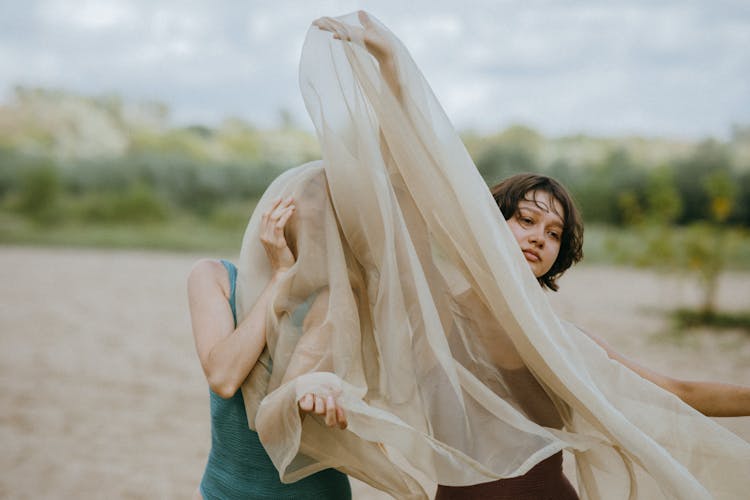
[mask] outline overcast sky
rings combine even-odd
[[[169,105],[176,123],[215,124],[232,115],[262,127],[278,124],[280,108],[289,110],[300,125],[310,128],[298,87],[297,66],[303,38],[311,21],[322,15],[340,15],[363,7],[383,22],[404,41],[457,127],[491,131],[515,123],[524,123],[551,135],[582,133],[601,135],[639,134],[691,138],[707,136],[727,137],[732,123],[750,124],[750,1],[699,0],[451,1],[426,0],[328,1],[26,0],[0,0],[0,96],[7,101],[15,84],[65,89],[89,95],[118,94],[128,100],[157,100]]]

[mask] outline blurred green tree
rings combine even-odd
[[[634,217],[633,206],[635,202],[642,204],[641,196],[647,183],[645,170],[634,162],[628,152],[623,149],[616,149],[609,152],[602,160],[586,169],[585,175],[581,175],[578,181],[571,187],[580,205],[585,221],[620,225],[626,223],[629,217]]]
[[[681,224],[685,224],[701,220],[705,221],[712,220],[710,194],[707,188],[707,179],[715,174],[731,176],[731,160],[727,146],[714,140],[708,140],[699,144],[691,155],[684,160],[675,162],[675,179],[676,185],[682,199],[683,210],[677,222]]]
[[[707,221],[699,221],[682,230],[674,224],[683,210],[683,202],[678,191],[673,169],[665,167],[652,171],[649,178],[644,215],[636,224],[643,243],[642,249],[632,257],[636,264],[653,268],[665,272],[689,273],[696,277],[703,293],[697,314],[690,312],[692,322],[712,322],[717,314],[716,303],[720,278],[726,266],[726,256],[732,243],[727,222],[734,208],[738,190],[727,170],[717,169],[702,178],[701,193],[693,193],[694,198],[705,200],[707,207],[703,207],[711,218]]]
[[[476,165],[480,173],[487,183],[491,185],[495,184],[500,181],[517,173],[538,171],[539,169],[531,152],[522,146],[510,144],[495,144],[482,153],[480,157],[476,160]]]
[[[81,200],[79,210],[79,217],[87,222],[104,223],[148,223],[161,222],[167,219],[169,214],[169,208],[162,198],[158,197],[151,187],[145,184],[140,183],[130,186],[126,191],[115,193],[90,195]]]
[[[710,318],[716,314],[716,298],[718,291],[719,279],[726,266],[726,256],[731,244],[728,228],[726,223],[733,210],[738,191],[728,172],[721,169],[713,172],[704,179],[704,187],[708,201],[711,223],[695,223],[687,233],[686,244],[685,248],[687,255],[689,267],[696,272],[702,285],[703,293],[701,312],[706,318]]]
[[[637,229],[638,238],[641,244],[636,248],[617,248],[615,240],[609,242],[610,250],[614,252],[623,260],[632,262],[639,266],[648,267],[664,272],[674,271],[680,267],[679,245],[673,222],[679,217],[682,207],[675,183],[672,169],[666,166],[651,170],[647,175],[647,183],[642,197],[631,191],[622,193],[618,200],[624,223]]]
[[[43,225],[49,225],[59,221],[62,217],[60,206],[62,191],[62,186],[59,173],[55,165],[48,161],[44,161],[25,170],[22,175],[20,190],[15,205],[16,210],[36,222]]]

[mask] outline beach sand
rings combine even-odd
[[[185,280],[196,255],[150,252],[0,247],[0,443],[0,499],[78,498],[189,498],[199,483],[210,445],[207,387],[194,350],[186,303]],[[750,384],[750,335],[734,332],[697,331],[675,338],[660,311],[682,304],[696,303],[698,293],[693,283],[630,269],[580,266],[562,280],[561,292],[549,296],[559,315],[607,339],[615,348],[657,370],[688,379],[710,379]],[[750,273],[726,276],[721,284],[720,305],[737,310],[750,308]],[[750,418],[717,420],[750,441]],[[391,498],[354,481],[355,499]]]

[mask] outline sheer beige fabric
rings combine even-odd
[[[555,315],[467,152],[421,74],[400,42],[382,27],[395,49],[403,95],[400,101],[391,92],[355,30],[340,34],[350,43],[332,39],[330,33],[310,28],[299,67],[302,91],[320,141],[324,159],[286,172],[269,187],[248,224],[239,263],[238,302],[240,318],[246,314],[271,274],[258,235],[259,218],[274,196],[292,194],[299,205],[287,234],[298,261],[275,290],[268,316],[267,351],[242,387],[249,419],[285,481],[293,481],[325,467],[336,467],[400,498],[424,498],[420,484],[391,461],[384,449],[395,450],[431,479],[445,485],[468,485],[522,474],[540,461],[564,448],[574,452],[581,498],[625,499],[630,498],[742,498],[750,489],[750,445],[664,391],[615,362],[587,336]],[[308,391],[334,394],[347,413],[350,425],[346,431],[327,428],[318,417],[299,418],[296,399]],[[340,18],[350,26],[359,26],[356,15]]]

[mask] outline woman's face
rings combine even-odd
[[[540,277],[547,273],[554,263],[559,253],[563,228],[564,226],[562,205],[553,197],[547,191],[528,191],[519,203],[515,214],[507,222],[535,276]]]

